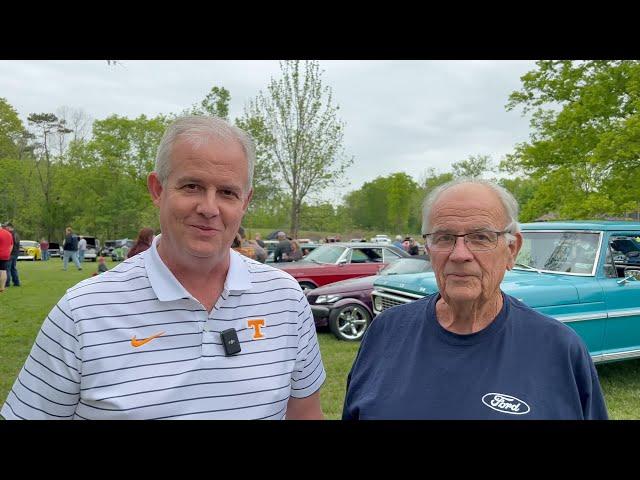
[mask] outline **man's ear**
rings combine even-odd
[[[160,200],[163,189],[162,183],[160,181],[156,172],[152,172],[148,175],[147,182],[147,186],[153,202],[156,207],[159,207]]]
[[[516,259],[521,248],[523,243],[523,238],[521,233],[517,233],[513,235],[515,236],[515,241],[508,245],[510,252],[510,256],[507,268],[510,270],[514,267]]]

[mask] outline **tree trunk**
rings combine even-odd
[[[294,197],[293,199],[292,197],[291,210],[290,231],[290,235],[292,239],[298,238],[299,221],[300,205],[300,201]]]

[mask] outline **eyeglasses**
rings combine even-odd
[[[426,241],[427,246],[432,250],[441,252],[452,251],[457,241],[457,237],[463,237],[466,247],[471,251],[484,251],[491,250],[496,248],[499,236],[503,234],[509,233],[509,230],[499,231],[488,231],[481,231],[464,234],[436,233],[423,234],[423,237]]]

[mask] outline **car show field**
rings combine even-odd
[[[29,353],[36,335],[46,315],[68,288],[91,275],[90,269],[79,271],[72,269],[66,272],[61,271],[60,261],[36,262],[23,262],[19,265],[22,284],[19,288],[12,287],[2,294],[0,313],[0,403],[4,401]],[[327,378],[321,391],[322,408],[327,419],[340,419],[347,377],[360,343],[339,341],[328,329],[320,329],[318,335]],[[598,372],[611,419],[640,419],[640,359],[597,365]],[[116,262],[108,262],[109,269],[115,266]]]

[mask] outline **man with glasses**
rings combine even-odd
[[[476,180],[457,180],[437,188],[426,197],[423,207],[423,232],[439,292],[411,303],[386,310],[373,321],[364,338],[348,379],[343,419],[607,419],[607,411],[594,365],[585,345],[573,330],[561,323],[534,310],[501,291],[500,286],[506,271],[512,268],[523,242],[517,221],[518,205],[513,196],[503,188],[491,182]]]

